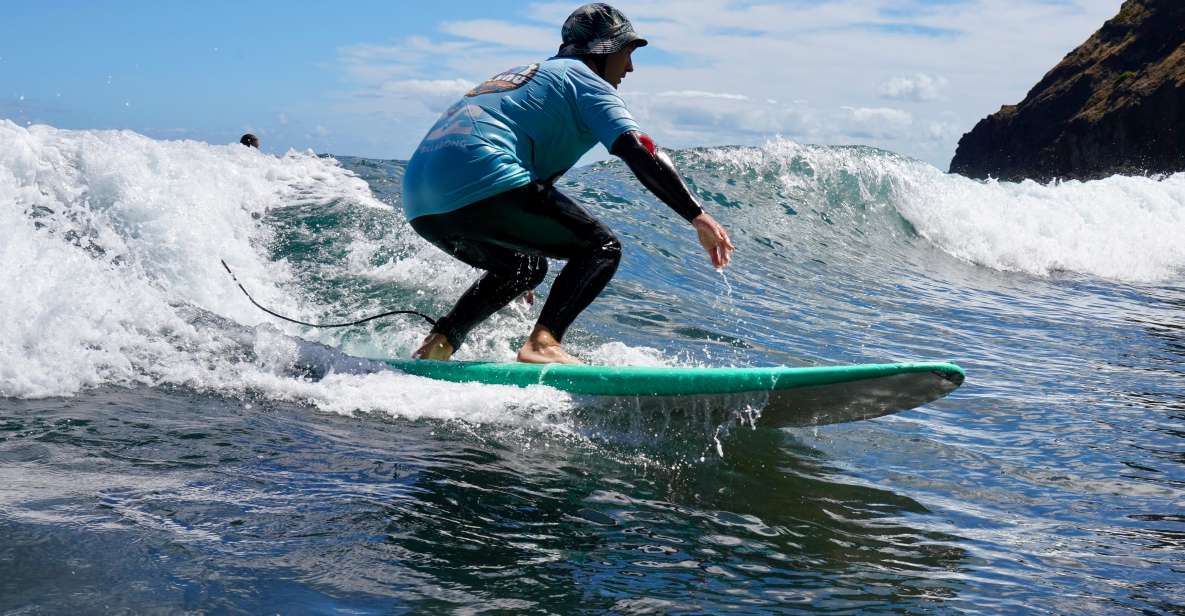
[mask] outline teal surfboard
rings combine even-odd
[[[718,368],[610,366],[411,360],[383,360],[392,367],[405,373],[439,380],[517,386],[546,385],[572,394],[610,400],[627,400],[645,406],[659,404],[666,408],[706,400],[729,401],[753,408],[756,427],[809,426],[869,419],[912,408],[945,396],[963,383],[966,374],[959,366],[949,363],[910,363],[801,367]]]

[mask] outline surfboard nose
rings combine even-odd
[[[756,426],[773,428],[814,426],[870,419],[917,407],[943,397],[958,388],[965,381],[965,374],[960,370],[935,370],[891,375],[878,378],[816,386],[772,391],[769,396],[769,401],[756,422]]]
[[[965,373],[960,370],[959,371],[949,370],[944,370],[942,371],[935,371],[936,374],[952,383],[952,390],[962,385],[965,380]]]

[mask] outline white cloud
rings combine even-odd
[[[385,45],[371,44],[360,44],[338,48],[338,60],[347,77],[362,84],[372,84],[393,79],[421,77],[431,72],[431,64],[442,58],[452,58],[471,54],[478,47],[473,41],[437,41],[421,36],[412,36],[394,44]]]
[[[861,107],[857,108],[847,107],[843,107],[850,115],[853,120],[860,123],[877,123],[898,126],[907,126],[911,124],[913,119],[911,113],[898,109],[881,107],[879,108],[869,108]]]
[[[382,83],[380,87],[381,91],[393,98],[400,98],[418,101],[431,111],[440,112],[477,84],[464,79],[455,78],[438,80],[420,80],[414,79],[390,81]]]
[[[408,80],[389,82],[383,85],[388,89],[397,89],[412,94],[422,94],[433,95],[446,94],[452,96],[456,96],[472,88],[476,84],[467,80],[459,78],[455,79],[429,80]]]
[[[890,99],[920,102],[937,100],[940,96],[941,92],[948,84],[947,79],[941,76],[935,77],[922,73],[911,76],[902,76],[894,77],[881,85],[879,92],[882,97]]]
[[[950,121],[932,121],[927,124],[926,129],[925,137],[932,141],[941,142],[946,142],[952,139],[956,140],[961,136],[962,132],[961,126],[957,123]]]
[[[772,136],[783,135],[798,139],[806,139],[818,133],[818,124],[812,110],[803,107],[779,105],[775,102],[753,100],[743,95],[697,91],[666,91],[655,94],[626,91],[623,95],[635,117],[645,129],[665,144],[673,147],[742,142],[759,142]]]
[[[859,138],[891,138],[901,136],[913,123],[913,116],[909,112],[892,108],[841,107],[847,114],[847,122],[843,128],[847,134]]]
[[[712,92],[697,90],[681,90],[677,91],[667,91],[659,93],[655,96],[666,97],[691,98],[702,98],[732,100],[738,100],[740,101],[749,100],[749,97],[741,94],[721,93]]]
[[[558,28],[548,29],[499,20],[485,19],[445,22],[440,26],[441,32],[465,39],[481,43],[490,43],[512,49],[538,50],[558,47],[559,40]]]

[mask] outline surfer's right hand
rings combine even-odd
[[[707,213],[702,213],[692,220],[692,225],[696,229],[699,241],[709,256],[715,268],[719,269],[727,266],[731,259],[731,254],[734,248],[726,230]]]

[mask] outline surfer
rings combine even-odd
[[[733,247],[726,230],[703,210],[681,179],[670,160],[638,126],[615,89],[633,68],[631,54],[646,43],[623,14],[607,4],[595,3],[578,7],[564,22],[558,55],[542,62],[507,70],[476,86],[442,115],[420,144],[407,165],[403,187],[405,214],[415,232],[465,264],[485,271],[445,317],[440,318],[413,358],[444,360],[450,358],[472,328],[520,295],[531,292],[545,278],[548,257],[568,261],[554,282],[536,325],[517,355],[518,361],[532,363],[581,363],[562,349],[561,341],[570,323],[597,297],[615,273],[621,256],[621,244],[611,231],[568,196],[557,190],[553,183],[598,142],[624,161],[644,186],[691,224],[715,268],[728,265]]]
[[[251,133],[247,133],[242,135],[240,139],[240,144],[248,147],[252,147],[258,149],[260,146],[260,142],[257,136]]]

